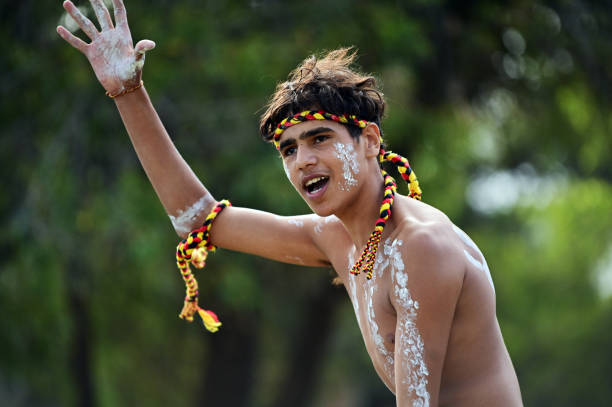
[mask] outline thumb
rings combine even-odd
[[[148,40],[141,40],[135,45],[136,59],[137,61],[143,58],[145,53],[155,48],[156,45],[154,41]]]

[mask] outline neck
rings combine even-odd
[[[376,221],[379,217],[381,204],[383,199],[384,186],[382,174],[378,171],[366,180],[365,180],[357,192],[356,197],[348,206],[339,211],[336,215],[343,223],[355,245],[358,251],[365,245],[374,229]],[[384,230],[384,235],[386,235],[394,228],[392,219],[394,218],[392,214],[387,223]],[[390,211],[393,215],[393,209]]]

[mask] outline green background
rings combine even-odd
[[[143,76],[146,87],[177,147],[218,200],[227,196],[235,204],[287,215],[309,212],[284,176],[276,151],[258,138],[258,115],[277,82],[309,54],[342,46],[358,47],[360,68],[379,76],[390,108],[383,126],[390,148],[408,157],[420,180],[426,202],[444,211],[475,240],[486,256],[496,285],[498,318],[528,406],[612,406],[612,115],[612,3],[608,1],[325,1],[291,2],[268,0],[126,0],[134,40],[153,39],[158,47],[148,54]],[[0,169],[0,404],[10,406],[394,406],[395,400],[373,371],[344,289],[331,287],[331,270],[307,269],[225,251],[216,253],[198,279],[203,287],[202,304],[220,313],[223,329],[214,335],[178,319],[184,288],[174,263],[175,233],[136,159],[113,102],[106,98],[85,58],[58,37],[54,27],[66,21],[61,2],[25,0],[0,4]],[[88,2],[76,3],[92,17]]]

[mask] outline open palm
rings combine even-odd
[[[116,94],[140,84],[145,52],[154,48],[155,42],[148,40],[141,40],[134,48],[128,23],[126,10],[122,0],[113,0],[115,21],[114,25],[109,12],[102,0],[90,0],[100,25],[100,32],[89,19],[85,17],[70,0],[63,2],[63,6],[77,23],[81,29],[92,41],[88,44],[75,36],[62,26],[57,26],[57,31],[60,36],[75,48],[82,52],[88,59],[99,81],[109,94]]]

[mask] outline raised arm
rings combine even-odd
[[[65,1],[62,5],[92,42],[86,43],[61,26],[56,29],[60,36],[87,57],[99,81],[110,96],[115,96],[114,100],[139,159],[160,200],[171,219],[178,234],[183,238],[191,230],[201,225],[203,220],[216,202],[176,149],[155,110],[141,81],[146,52],[154,48],[155,42],[143,39],[134,46],[128,24],[126,10],[122,0],[113,0],[114,10],[114,23],[102,0],[90,0],[100,26],[100,30],[78,10],[71,1]],[[233,207],[227,209],[214,223],[212,237],[213,243],[221,247],[242,251],[291,263],[310,265],[323,265],[327,263],[326,256],[320,249],[321,245],[314,230],[317,225],[315,215],[294,219],[285,218],[262,212]]]

